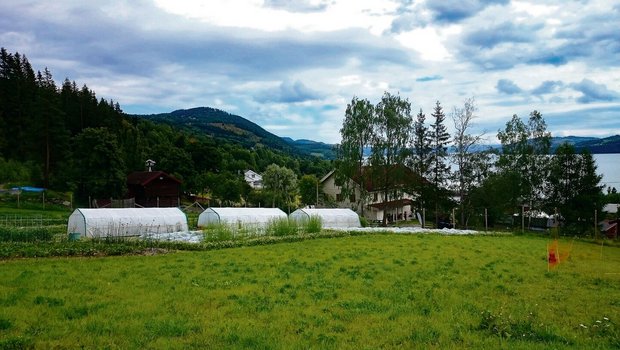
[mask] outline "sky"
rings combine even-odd
[[[451,114],[472,97],[477,108],[472,133],[485,133],[488,143],[496,143],[496,134],[514,114],[525,120],[534,109],[542,113],[553,136],[612,136],[620,132],[620,1],[584,0],[515,1],[509,0],[400,0],[238,0],[216,1],[167,0],[86,1],[80,0],[7,0],[0,2],[0,45],[9,51],[25,54],[35,70],[50,69],[59,87],[66,78],[93,89],[99,98],[117,101],[127,114],[149,114],[205,106],[217,108],[248,119],[279,136],[338,144],[346,106],[355,97],[378,103],[385,91],[409,99],[414,117],[421,109],[429,119],[437,100],[444,107],[448,129],[453,131]]]

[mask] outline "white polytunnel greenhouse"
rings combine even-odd
[[[224,224],[229,225],[233,225],[240,228],[264,228],[272,221],[280,219],[287,219],[287,215],[281,210],[277,208],[256,208],[238,207],[217,207],[213,208],[208,208],[199,215],[197,227],[206,227],[210,225]]]
[[[179,208],[167,207],[165,208],[115,208],[93,209],[76,209],[69,217],[67,230],[70,235],[78,234],[82,237],[116,237],[137,236],[145,234],[149,234],[179,232],[187,232],[188,228],[187,217]]]
[[[315,209],[305,208],[303,209],[299,209],[290,214],[290,219],[300,222],[309,219],[314,216],[320,218],[322,228],[356,228],[361,227],[359,215],[350,209],[333,209],[329,208],[321,209]]]

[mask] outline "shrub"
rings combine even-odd
[[[6,330],[12,327],[12,323],[10,320],[2,318],[0,318],[0,330]]]
[[[229,240],[233,239],[235,235],[233,229],[228,225],[221,223],[211,224],[206,227],[203,231],[205,241],[220,241]]]
[[[284,236],[297,234],[298,230],[298,226],[296,222],[287,218],[279,218],[270,221],[267,226],[266,231],[267,235],[276,236]]]
[[[320,217],[315,215],[313,215],[308,220],[303,223],[304,224],[303,228],[306,233],[317,233],[321,232],[322,228],[322,221]]]
[[[13,227],[0,227],[0,242],[30,242],[51,241],[54,235],[51,229],[42,227],[23,228]]]
[[[34,344],[31,339],[20,337],[15,337],[11,338],[0,340],[0,349],[4,349],[8,350],[17,349],[23,350],[24,349],[35,349]]]
[[[368,227],[369,225],[368,221],[365,217],[361,216],[360,217],[360,223],[362,227]]]

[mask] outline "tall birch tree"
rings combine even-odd
[[[370,172],[365,172],[363,168],[365,164],[366,151],[371,145],[373,139],[375,118],[374,115],[374,106],[366,99],[360,99],[353,97],[352,101],[347,106],[345,113],[345,118],[340,132],[342,139],[341,143],[337,150],[336,171],[336,181],[341,187],[342,194],[347,197],[355,193],[355,189],[359,187],[360,195],[355,204],[363,217],[364,207],[368,198],[368,194],[364,184],[369,180]]]
[[[403,184],[405,163],[410,151],[408,147],[410,143],[413,126],[413,119],[411,115],[411,105],[408,99],[402,99],[399,95],[395,95],[385,92],[381,100],[376,107],[375,130],[372,141],[372,151],[370,161],[375,182],[383,193],[382,207],[383,211],[383,225],[387,226],[388,201],[400,199],[399,184]]]

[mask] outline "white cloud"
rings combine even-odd
[[[539,17],[542,16],[547,16],[555,14],[558,10],[558,6],[551,5],[539,4],[529,2],[521,1],[512,1],[511,5],[515,10],[517,12],[524,12],[531,16]]]
[[[541,110],[552,130],[573,130],[599,134],[620,129],[617,108],[620,79],[620,42],[616,33],[620,7],[604,0],[534,2],[508,0],[451,2],[372,0],[248,0],[214,1],[162,0],[110,1],[95,5],[76,0],[0,2],[0,42],[10,52],[25,53],[35,69],[49,68],[58,82],[67,77],[93,89],[99,97],[116,100],[129,113],[146,111],[161,112],[198,106],[217,107],[249,119],[279,135],[337,143],[344,111],[354,95],[376,103],[386,90],[410,99],[413,110],[429,114],[438,99],[448,112],[472,95],[477,100],[480,128],[496,131],[514,114],[525,116],[534,109]],[[597,108],[595,112],[582,114],[584,107]]]
[[[442,43],[443,39],[436,29],[431,27],[425,27],[412,30],[412,31],[401,33],[396,36],[397,40],[404,46],[413,49],[418,52],[421,58],[433,61],[443,61],[451,58],[451,55],[447,49]]]
[[[187,0],[155,0],[156,4],[161,8],[171,13],[189,18],[198,19],[217,26],[249,28],[267,31],[297,30],[303,32],[340,30],[350,28],[366,28],[377,35],[389,28],[393,16],[391,14],[397,7],[397,2],[368,0],[362,1],[348,0],[329,3],[321,12],[292,12],[276,7],[265,7],[262,0],[232,0],[220,2],[210,2]]]

